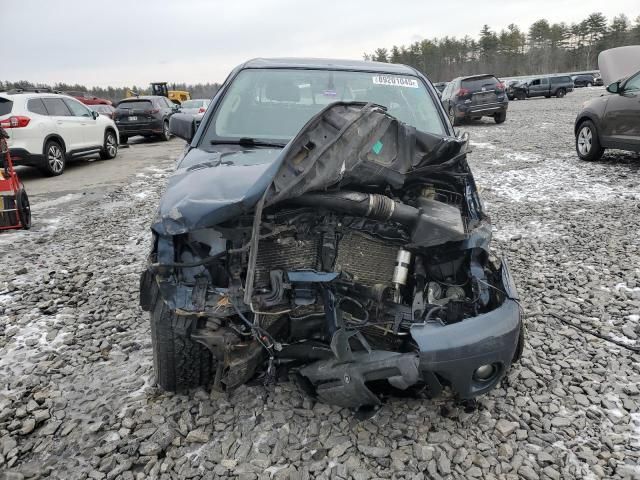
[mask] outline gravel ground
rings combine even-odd
[[[640,347],[639,214],[638,157],[630,154],[611,153],[598,163],[580,162],[573,153],[573,118],[584,100],[600,94],[602,89],[584,89],[562,98],[511,102],[507,122],[498,126],[489,118],[461,128],[471,133],[474,151],[469,159],[495,225],[495,246],[509,259],[527,317],[528,343],[521,363],[513,368],[501,386],[479,400],[476,408],[466,408],[446,398],[436,400],[392,399],[371,420],[357,421],[350,411],[309,401],[292,384],[242,387],[228,396],[197,390],[188,396],[163,393],[153,385],[150,336],[147,316],[137,306],[138,274],[142,269],[150,238],[148,227],[163,186],[181,146],[177,140],[158,150],[155,167],[146,167],[123,184],[96,195],[71,194],[34,205],[34,230],[0,235],[2,266],[0,273],[0,469],[7,478],[115,479],[172,478],[355,478],[424,478],[549,479],[640,478],[640,366],[638,354],[557,321],[552,314],[636,349]],[[143,155],[150,145],[133,145],[131,151]]]

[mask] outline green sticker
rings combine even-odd
[[[373,146],[372,149],[375,154],[380,154],[381,151],[383,147],[383,143],[381,141],[377,141]]]

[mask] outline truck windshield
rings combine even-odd
[[[415,76],[343,71],[287,69],[247,69],[240,72],[228,89],[216,110],[215,115],[203,137],[204,143],[247,138],[278,141],[285,143],[295,136],[308,120],[327,105],[339,101],[355,101],[372,102],[387,107],[388,113],[420,130],[437,134],[445,134],[445,128],[434,100],[421,80]]]

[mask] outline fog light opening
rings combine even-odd
[[[473,376],[474,380],[481,382],[487,382],[493,379],[497,374],[499,370],[498,366],[495,364],[486,364],[482,365],[475,370]]]

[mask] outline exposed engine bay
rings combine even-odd
[[[162,299],[185,321],[184,334],[208,348],[215,359],[214,389],[231,389],[256,377],[271,382],[284,370],[311,394],[325,402],[353,408],[379,404],[378,387],[402,390],[425,389],[435,396],[447,385],[465,399],[493,388],[515,357],[520,328],[520,318],[514,288],[502,261],[489,253],[490,223],[484,213],[465,159],[466,141],[424,134],[395,120],[374,104],[335,104],[317,115],[286,148],[252,208],[210,216],[206,227],[187,218],[185,205],[169,205],[154,227],[156,241],[145,282],[156,282]]]

